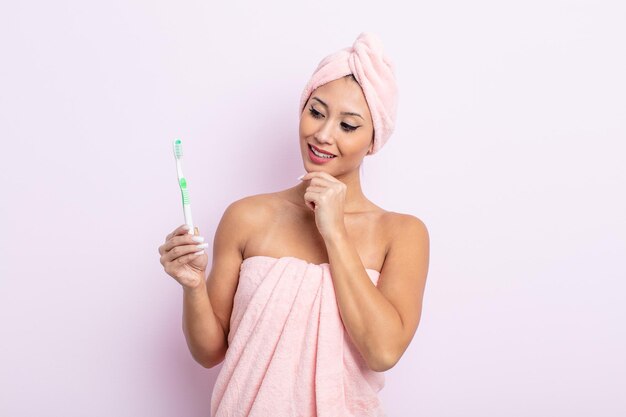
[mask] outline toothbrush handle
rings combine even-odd
[[[191,211],[191,205],[189,204],[183,204],[183,208],[185,220],[185,224],[189,226],[190,228],[188,232],[189,234],[193,234],[194,233],[194,229]]]

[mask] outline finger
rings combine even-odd
[[[316,180],[338,181],[336,178],[326,172],[322,171],[315,171],[310,173],[312,175],[310,179],[311,181]]]
[[[321,177],[316,177],[311,180],[310,185],[326,186],[330,186],[334,181],[330,179]]]
[[[304,195],[305,203],[308,206],[312,209],[314,209],[318,199],[319,193],[314,191],[309,191],[307,190]]]
[[[328,188],[327,187],[318,185],[309,185],[311,186],[307,187],[306,191],[316,192],[320,193],[319,192],[323,191]]]
[[[208,245],[205,243],[201,244],[202,246],[198,248],[198,243],[194,242],[193,244],[176,246],[167,252],[163,256],[163,262],[179,262],[184,263],[184,259],[180,259],[186,255],[206,249]]]
[[[321,192],[325,189],[318,189],[320,190],[314,189],[307,189],[304,194],[305,201],[306,200],[316,200],[321,194]]]
[[[163,245],[163,252],[167,252],[173,249],[178,246],[185,245],[191,245],[195,244],[196,245],[204,243],[204,237],[190,234],[185,233],[173,237],[169,240]]]
[[[181,263],[187,263],[198,257],[204,256],[208,255],[204,249],[201,249],[183,256],[180,260]]]
[[[182,256],[176,259],[175,262],[182,265],[184,264],[188,264],[195,259],[198,259],[204,257],[202,256],[207,256],[206,252],[203,250],[199,250]],[[194,267],[190,265],[192,268]]]
[[[166,236],[166,241],[170,239],[175,236],[181,235],[187,233],[188,233],[189,230],[187,225],[185,224],[183,224],[178,227],[172,232]]]

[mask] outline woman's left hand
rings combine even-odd
[[[306,174],[302,177],[302,181],[311,180],[304,194],[305,204],[314,211],[316,224],[319,231],[323,238],[328,238],[337,233],[341,233],[345,231],[344,215],[344,205],[347,187],[344,183],[338,180],[328,173],[319,171],[314,171]]]

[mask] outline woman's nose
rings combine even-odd
[[[332,136],[331,127],[328,123],[324,123],[319,129],[314,136],[319,141],[323,143],[331,143],[332,141]]]

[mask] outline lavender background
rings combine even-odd
[[[431,261],[420,327],[400,362],[386,374],[387,384],[380,395],[390,416],[524,416],[626,416],[625,256],[626,252],[626,118],[626,5],[619,1],[421,2],[377,1],[256,2],[74,1],[4,1],[0,6],[0,136],[2,143],[0,226],[0,416],[208,416],[210,395],[219,368],[206,370],[191,359],[181,329],[182,289],[163,271],[157,250],[168,232],[184,222],[170,141],[182,138],[195,220],[209,243],[225,207],[237,198],[291,187],[303,170],[298,149],[298,100],[303,87],[322,56],[353,43],[360,31],[378,32],[395,64],[401,93],[397,129],[384,150],[364,161],[363,186],[367,196],[387,210],[415,214],[427,224],[431,235]]]

